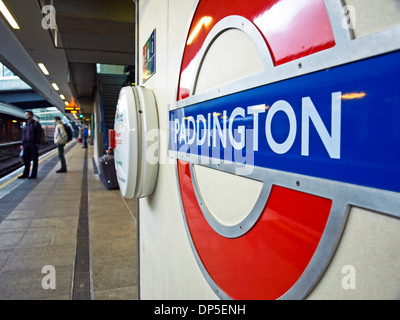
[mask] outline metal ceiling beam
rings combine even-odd
[[[39,94],[59,109],[64,111],[65,104],[54,89],[52,87],[48,80],[40,70],[37,65],[23,47],[3,19],[0,19],[0,33],[1,37],[0,56],[0,60],[11,70],[16,74]]]
[[[95,63],[127,65],[135,65],[135,2],[131,0],[100,1],[96,0],[3,0],[20,25],[21,30],[12,30],[0,17],[0,57],[10,69],[47,100],[64,113],[65,104],[58,95],[62,93],[70,103],[72,98],[81,108],[84,113],[91,113],[89,101],[93,100],[93,89],[96,84]],[[56,16],[57,30],[46,30],[42,28],[43,15],[41,11],[41,4],[54,4]],[[44,76],[37,66],[37,62],[43,62],[50,71],[50,76]],[[51,86],[53,81],[61,88],[57,93]]]

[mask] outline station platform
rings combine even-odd
[[[16,179],[22,172],[22,168],[5,177],[0,180],[0,300],[44,300],[48,299],[61,300],[138,300],[138,269],[136,227],[136,208],[135,199],[124,199],[118,190],[108,190],[100,183],[96,163],[93,157],[93,145],[86,149],[75,140],[66,145],[66,157],[68,172],[58,174],[54,172],[60,167],[57,150],[53,150],[40,158],[38,175],[38,179]]]

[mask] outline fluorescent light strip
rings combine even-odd
[[[60,94],[60,98],[63,100],[65,100],[66,99],[64,95],[62,94]]]
[[[12,28],[16,29],[20,29],[19,25],[17,23],[5,5],[2,0],[0,0],[0,11],[6,19],[11,26]]]
[[[59,91],[59,87],[58,86],[56,83],[52,83],[52,87],[57,91]]]
[[[38,63],[38,65],[41,70],[45,75],[49,75],[49,73],[47,69],[43,63]]]

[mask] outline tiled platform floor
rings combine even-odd
[[[12,182],[28,187],[32,185],[32,190],[28,193],[0,223],[0,299],[27,299],[31,300],[42,299],[72,299],[79,218],[84,163],[86,149],[82,149],[80,144],[75,144],[66,154],[68,169],[67,174],[56,174],[59,165],[56,151],[47,161],[53,158],[53,163],[58,163],[48,173],[40,170],[45,167],[45,162],[39,164],[38,179],[21,181],[17,179]],[[93,147],[87,149],[87,168],[90,262],[90,271],[88,275],[90,282],[90,299],[98,300],[105,299],[138,299],[137,278],[136,211],[135,200],[122,199],[119,190],[106,190],[100,181],[93,164]],[[50,278],[54,273],[42,273],[42,268],[48,265],[55,267],[55,278]],[[55,288],[44,289],[42,283],[55,283]],[[18,192],[15,188],[10,194]]]

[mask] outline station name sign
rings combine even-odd
[[[400,130],[398,124],[400,120],[398,89],[398,78],[394,71],[399,69],[400,53],[394,53],[282,81],[223,96],[200,100],[189,97],[182,108],[177,104],[170,106],[169,150],[171,156],[182,159],[207,158],[285,171],[400,192],[400,185],[394,181],[400,179],[400,170],[398,164],[400,160]],[[367,71],[371,76],[359,79],[357,75]]]
[[[216,148],[221,147],[225,150],[232,147],[236,150],[242,150],[246,147],[246,151],[254,152],[259,151],[260,145],[267,146],[274,154],[286,154],[293,146],[297,135],[298,127],[295,111],[289,102],[282,100],[274,102],[271,106],[264,104],[266,103],[244,107],[227,107],[219,112],[203,112],[192,115],[190,108],[185,109],[184,117],[177,115],[173,117],[173,146],[178,150],[193,149],[193,146],[200,147],[200,150],[208,150],[203,147]],[[301,156],[309,156],[309,137],[310,123],[313,124],[330,158],[335,159],[340,159],[341,123],[341,92],[333,92],[332,97],[331,133],[329,133],[310,97],[302,97],[301,120]],[[276,135],[284,138],[277,141],[272,132],[272,124],[275,117],[279,118],[279,112],[287,118],[287,126],[280,124],[279,126],[283,128],[287,127],[287,130],[280,130]],[[201,110],[207,110],[207,106],[203,106]],[[285,119],[278,119],[275,121],[285,121]],[[261,116],[265,113],[265,117]],[[264,139],[266,141],[258,141]]]

